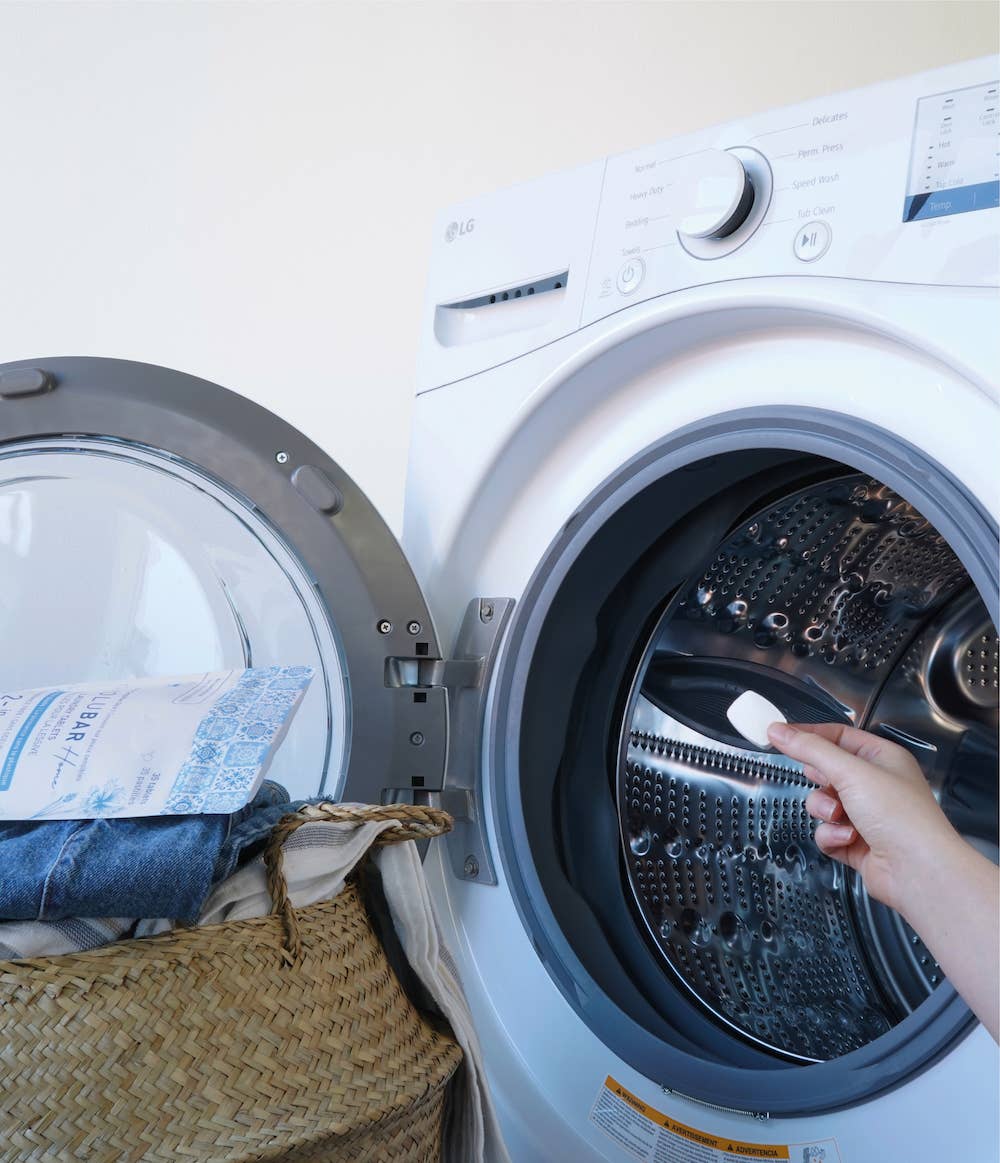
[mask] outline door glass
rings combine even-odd
[[[269,773],[294,796],[338,795],[348,752],[347,674],[337,636],[302,564],[260,511],[203,472],[164,453],[110,440],[58,440],[4,445],[0,456],[0,623],[0,687],[8,689],[141,676],[178,675],[233,667],[304,664],[314,667],[316,676]]]

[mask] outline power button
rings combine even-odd
[[[640,257],[634,257],[627,260],[620,268],[617,275],[617,288],[621,294],[626,295],[633,293],[642,283],[645,273],[645,263]]]

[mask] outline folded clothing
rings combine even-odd
[[[0,849],[6,870],[0,881],[0,918],[18,921],[56,921],[68,918],[166,917],[185,923],[195,923],[213,886],[231,875],[243,857],[264,841],[280,817],[302,806],[305,801],[290,802],[287,792],[278,784],[266,780],[252,801],[235,814],[66,821],[0,821]]]
[[[59,921],[0,921],[0,959],[13,961],[85,952],[121,940],[136,936],[136,920],[132,918],[69,918]],[[164,922],[166,930],[173,928],[173,922]]]

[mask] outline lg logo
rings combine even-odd
[[[445,241],[450,243],[460,236],[471,234],[474,230],[475,222],[475,218],[469,218],[462,223],[454,221],[449,224],[445,232]]]

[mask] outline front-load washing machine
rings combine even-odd
[[[295,795],[440,803],[456,816],[456,829],[426,860],[442,923],[470,999],[513,1159],[530,1160],[976,1160],[996,1158],[997,1052],[908,927],[814,848],[798,768],[731,735],[723,711],[735,692],[753,686],[795,718],[851,722],[884,732],[914,751],[955,825],[987,854],[997,852],[997,614],[996,63],[987,59],[812,103],[617,157],[453,208],[439,221],[426,310],[403,551],[352,480],[310,438],[241,396],[180,372],[106,359],[43,358],[0,367],[0,617],[3,688],[272,663],[310,663],[318,673],[271,771]]]
[[[734,735],[724,710],[747,686],[766,695],[793,720],[854,722],[900,742],[916,755],[956,828],[995,859],[997,840],[998,217],[997,60],[986,59],[746,119],[452,207],[437,221],[423,337],[403,543],[445,642],[492,663],[475,753],[453,752],[443,788],[464,822],[428,862],[447,934],[471,999],[514,1160],[894,1160],[997,1159],[998,1055],[912,930],[814,847],[799,767]]]

